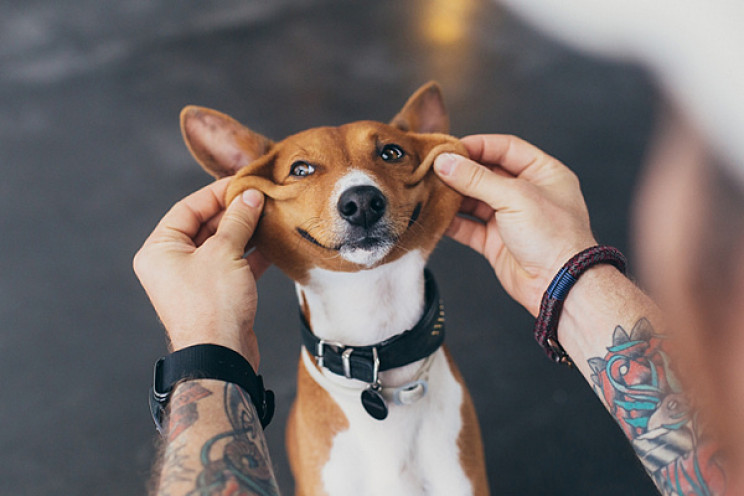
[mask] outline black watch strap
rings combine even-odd
[[[161,358],[156,362],[153,373],[153,385],[150,391],[149,400],[151,413],[159,433],[164,434],[163,420],[173,389],[177,383],[183,380],[204,379],[214,379],[232,383],[238,385],[248,393],[256,409],[258,417],[263,428],[269,425],[274,413],[274,393],[270,390],[265,390],[261,376],[257,375],[247,360],[236,351],[222,346],[211,344],[201,344],[179,350]]]

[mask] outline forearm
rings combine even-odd
[[[645,294],[612,266],[597,266],[582,275],[566,299],[558,330],[559,341],[630,440],[631,445],[663,495],[724,494],[725,479],[717,458],[718,447],[701,434],[696,415],[690,410],[688,401],[673,374],[668,352],[668,344],[659,310]],[[675,363],[676,368],[686,364]]]
[[[661,335],[665,333],[663,316],[654,302],[626,277],[611,265],[596,265],[580,276],[566,298],[558,324],[558,339],[584,377],[590,380],[592,372],[589,360],[594,357],[606,355],[608,347],[612,346],[615,329],[620,326],[629,334],[639,320],[646,319],[655,332]]]
[[[214,380],[197,380],[180,383],[176,388],[171,399],[167,435],[162,456],[161,468],[156,495],[213,495],[217,494],[254,495],[274,495],[278,492],[263,431],[250,398],[241,388],[233,384]]]

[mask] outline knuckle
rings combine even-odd
[[[135,254],[133,258],[132,265],[134,272],[137,276],[141,275],[145,269],[146,261],[147,256],[144,248],[140,248]]]
[[[210,237],[211,245],[218,251],[222,250],[233,251],[236,244],[246,242],[252,235],[256,224],[249,218],[239,215],[232,215],[228,213],[223,217],[221,225],[218,228],[214,236]]]
[[[567,176],[572,184],[577,187],[580,187],[581,182],[579,177],[573,170],[566,168],[567,172]]]
[[[507,146],[511,146],[517,144],[522,141],[519,137],[513,134],[505,134],[504,137],[507,142]]]
[[[485,168],[476,164],[471,163],[469,166],[469,172],[466,177],[464,186],[467,191],[476,191],[481,188],[485,178],[486,170]]]
[[[516,148],[521,144],[527,143],[523,139],[513,134],[506,134],[504,137],[506,141],[506,146],[504,150],[503,156],[508,156],[511,151]]]
[[[230,226],[230,225],[234,226],[231,230],[236,230],[243,231],[252,232],[255,227],[255,223],[253,219],[250,215],[240,215],[233,212],[227,215],[227,225]]]

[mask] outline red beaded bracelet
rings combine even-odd
[[[535,338],[551,360],[569,365],[573,363],[557,339],[557,328],[564,301],[569,291],[581,275],[594,265],[605,263],[613,265],[625,275],[627,261],[623,254],[615,248],[610,246],[598,245],[582,251],[571,258],[561,269],[554,278],[544,294],[541,302],[540,311],[535,324],[534,333]]]

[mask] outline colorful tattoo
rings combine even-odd
[[[215,495],[224,496],[275,495],[279,494],[270,463],[269,453],[261,426],[250,398],[241,388],[233,384],[227,383],[224,391],[225,411],[232,427],[231,430],[214,437],[204,444],[201,454],[201,462],[204,468],[197,480],[197,487],[189,496],[200,496]]]
[[[629,335],[621,326],[615,328],[612,344],[604,358],[597,357],[589,359],[595,391],[607,404],[610,412],[631,441],[632,446],[659,489],[664,496],[706,496],[724,493],[725,481],[715,447],[702,436],[695,416],[692,412],[670,367],[669,357],[663,349],[664,337],[655,334],[649,321],[642,317],[634,326]]]

